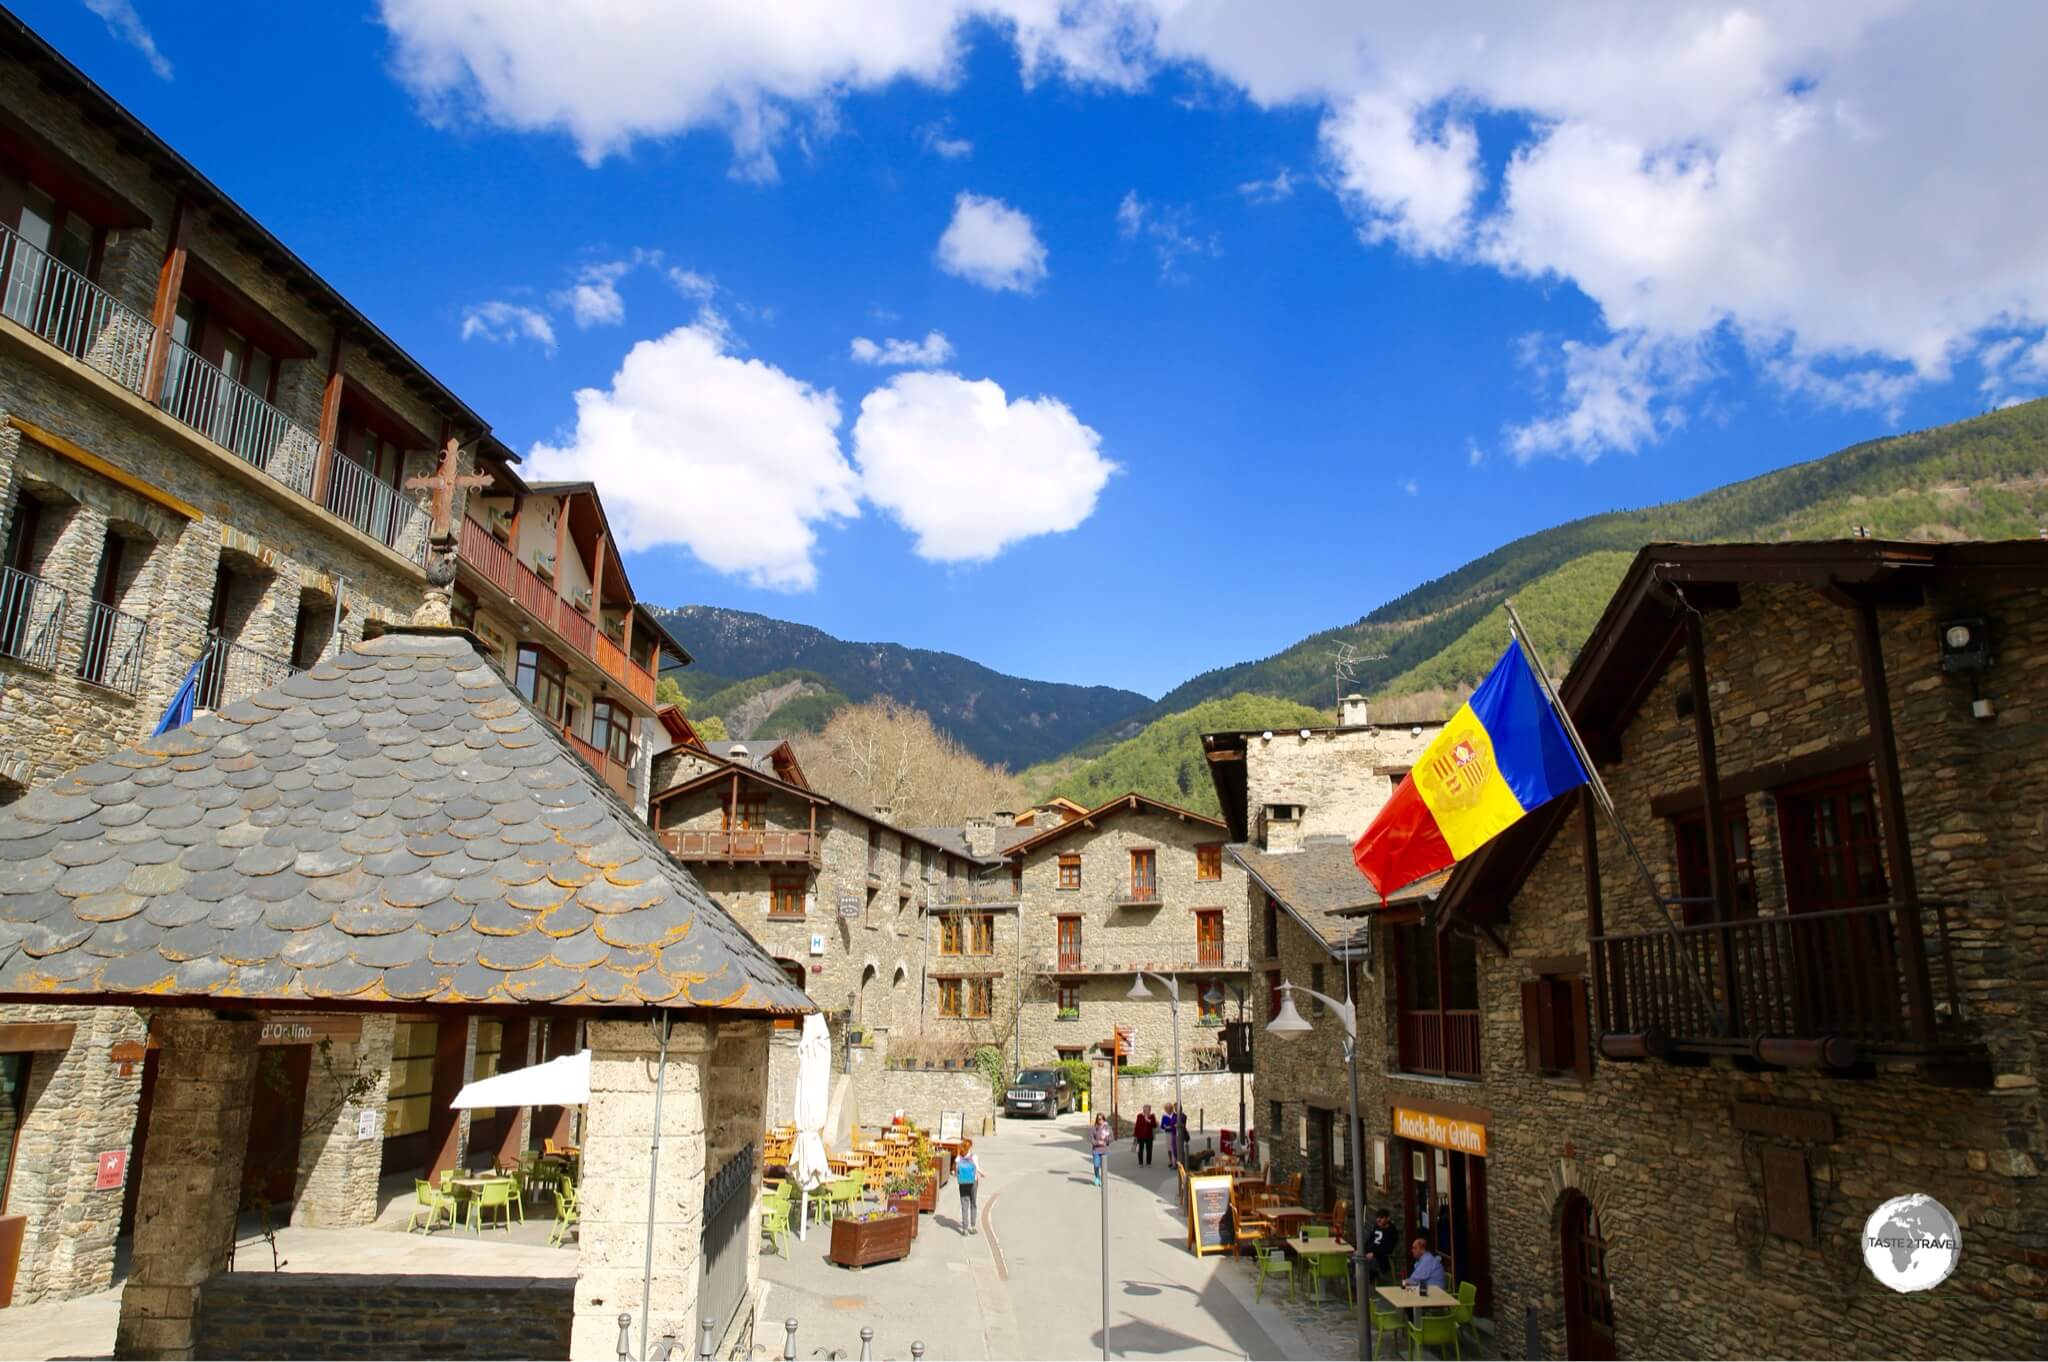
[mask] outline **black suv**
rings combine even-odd
[[[1074,1098],[1071,1085],[1065,1073],[1058,1068],[1034,1068],[1020,1072],[1005,1093],[1005,1114],[1037,1114],[1050,1118],[1074,1109]]]

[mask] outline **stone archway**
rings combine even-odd
[[[908,991],[908,976],[907,967],[899,962],[894,971],[890,992],[891,1032],[909,1030],[914,1010],[911,1008]]]
[[[1609,1362],[1616,1357],[1616,1324],[1611,1283],[1614,1254],[1602,1226],[1602,1211],[1609,1198],[1596,1171],[1568,1155],[1554,1163],[1551,1226],[1552,1279],[1560,1312],[1565,1356],[1585,1362]]]
[[[879,969],[876,962],[871,959],[864,963],[855,999],[854,1024],[865,1032],[872,1028],[872,1019],[876,1012],[875,997],[879,991],[878,985]]]

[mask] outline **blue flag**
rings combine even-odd
[[[193,718],[196,702],[199,678],[208,656],[203,652],[201,657],[195,661],[175,693],[152,735],[157,736],[184,726]]]

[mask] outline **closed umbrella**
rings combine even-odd
[[[475,1108],[554,1106],[579,1106],[588,1104],[591,1055],[588,1050],[477,1080],[463,1087],[449,1105],[454,1109]]]
[[[799,1232],[801,1240],[807,1229],[809,1195],[831,1176],[822,1134],[828,1115],[831,1060],[831,1041],[824,1019],[816,1012],[805,1015],[799,1043],[795,1101],[793,1119],[797,1131],[788,1172],[803,1192]]]

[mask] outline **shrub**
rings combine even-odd
[[[1073,1091],[1077,1105],[1091,1093],[1092,1067],[1086,1060],[1069,1058],[1059,1060],[1056,1066],[1065,1074]]]
[[[1000,1108],[1004,1100],[1005,1082],[1005,1060],[1003,1050],[993,1046],[984,1046],[975,1050],[973,1058],[975,1063],[989,1081],[992,1102]]]

